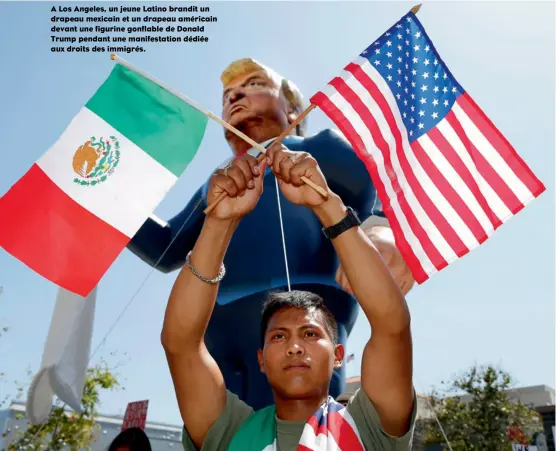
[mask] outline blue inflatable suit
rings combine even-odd
[[[256,410],[273,403],[272,392],[264,374],[260,372],[255,352],[260,346],[259,326],[262,305],[269,291],[287,290],[287,283],[275,179],[267,168],[264,184],[264,193],[254,211],[243,218],[229,245],[224,261],[227,273],[220,285],[217,301],[206,334],[207,347],[221,369],[227,387]],[[358,307],[357,301],[334,281],[339,261],[332,244],[321,232],[321,224],[309,209],[291,204],[280,194],[291,289],[310,291],[320,295],[337,320],[339,329],[339,342],[345,345],[357,317]],[[364,163],[357,157],[349,143],[337,131],[325,130],[312,137],[288,136],[282,142],[289,150],[309,152],[318,162],[332,191],[339,195],[345,204],[354,208],[362,221],[372,215],[383,217],[382,207]],[[156,268],[167,273],[182,267],[187,253],[193,247],[202,227],[205,215],[207,183],[198,190],[185,208],[165,225],[149,218],[128,245],[129,249],[149,264],[154,266],[173,239],[173,243]],[[330,390],[331,396],[338,397],[345,390],[345,365],[333,374]],[[188,221],[181,231],[176,235],[188,217]]]

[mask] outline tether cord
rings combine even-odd
[[[286,248],[285,237],[283,222],[281,207],[280,196],[280,191],[278,181],[275,176],[276,191],[277,195],[279,218],[281,229],[282,240],[286,272],[288,288],[288,291],[291,291],[290,277],[288,263]]]

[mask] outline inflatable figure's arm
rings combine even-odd
[[[194,195],[186,207],[167,223],[153,216],[149,217],[126,247],[148,264],[165,273],[173,271],[183,266],[187,252],[192,248],[199,234],[203,224],[204,218],[203,210],[206,206],[206,202],[203,196],[202,186]]]

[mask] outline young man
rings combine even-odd
[[[412,378],[412,348],[409,311],[403,296],[376,248],[359,227],[351,211],[329,187],[315,159],[309,154],[280,148],[269,151],[265,162],[259,167],[252,156],[237,157],[230,168],[217,171],[210,181],[208,192],[209,204],[225,191],[228,195],[206,219],[200,234],[175,283],[168,302],[162,337],[184,425],[184,450],[231,451],[281,451],[334,449],[331,442],[338,442],[342,451],[371,450],[410,450],[416,407]],[[293,205],[306,207],[316,215],[333,245],[355,296],[371,325],[372,335],[364,350],[361,374],[361,389],[350,401],[347,411],[338,416],[336,404],[328,399],[332,371],[342,365],[345,350],[337,341],[335,322],[318,297],[308,293],[292,292],[272,297],[263,316],[264,341],[258,356],[260,371],[265,374],[273,392],[274,406],[256,412],[226,389],[223,376],[205,344],[205,334],[216,299],[219,281],[225,277],[224,257],[229,243],[242,218],[255,208],[262,193],[266,164],[270,167],[279,182],[281,193]],[[329,192],[326,199],[301,181],[303,175]],[[239,269],[248,273],[260,263],[253,261]],[[265,247],[266,242],[254,238],[248,245]],[[327,424],[330,434],[311,434],[311,430],[324,431]],[[297,448],[300,441],[309,447]]]

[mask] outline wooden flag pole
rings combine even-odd
[[[279,145],[284,138],[289,135],[294,128],[317,106],[312,104],[307,108],[274,140],[269,148]],[[328,194],[325,190],[305,177],[300,178],[308,185],[324,197],[326,198]],[[265,157],[265,152],[268,151],[264,147],[247,137],[246,141],[250,143],[255,148],[256,148],[262,152],[257,159],[258,163],[262,162]],[[204,210],[205,215],[210,214],[218,204],[222,200],[227,197],[227,193],[223,192],[215,201]]]

